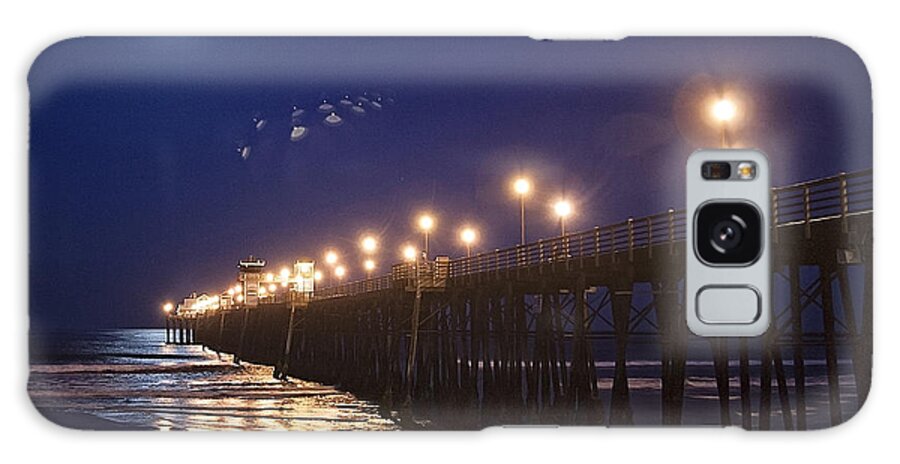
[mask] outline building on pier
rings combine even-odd
[[[239,261],[238,266],[239,272],[238,279],[240,286],[242,304],[249,306],[257,306],[259,302],[259,297],[260,283],[262,279],[262,272],[266,265],[266,261],[262,259],[253,257],[251,254],[248,259]]]

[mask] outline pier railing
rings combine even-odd
[[[446,263],[446,270],[434,263],[421,264],[428,269],[423,278],[440,268],[450,279],[475,274],[500,271],[609,254],[624,254],[630,259],[636,250],[663,245],[674,247],[675,243],[685,239],[687,222],[684,210],[670,209],[666,212],[639,218],[633,218],[614,224],[512,247],[479,253],[473,256],[454,259]],[[772,189],[772,223],[775,228],[805,224],[808,232],[812,223],[832,219],[844,220],[854,215],[869,213],[873,210],[873,171],[867,170],[845,173]],[[415,267],[410,264],[394,265],[390,274],[316,290],[314,298],[331,298],[388,289],[406,287]]]
[[[386,290],[394,288],[394,280],[391,274],[387,274],[362,280],[348,282],[315,290],[313,299],[332,298],[379,291]]]

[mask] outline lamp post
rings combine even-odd
[[[464,244],[466,248],[466,254],[467,258],[471,257],[471,246],[475,241],[477,237],[476,231],[473,228],[467,227],[460,230],[460,239]]]
[[[371,278],[372,271],[374,271],[376,267],[376,264],[374,260],[370,259],[366,259],[363,264],[366,272],[367,279]]]
[[[266,288],[265,285],[260,285],[257,293],[260,300],[260,302],[267,297],[267,293],[268,293]],[[273,297],[273,301],[274,299],[274,291],[272,295]]]
[[[405,245],[402,251],[404,261],[409,262],[416,262],[416,257],[418,252],[415,246],[411,245]]]
[[[290,270],[286,267],[281,269],[279,274],[282,288],[283,287],[287,287],[289,283],[290,277]]]
[[[174,338],[170,334],[172,330],[171,325],[170,315],[174,308],[174,304],[167,302],[162,305],[162,309],[165,314],[165,330],[166,344],[172,343],[172,338]]]
[[[324,254],[324,260],[327,266],[334,268],[337,264],[339,258],[337,252],[333,250],[326,250]],[[327,285],[331,285],[333,283],[332,279],[329,274]]]
[[[424,235],[424,252],[427,259],[429,251],[429,232],[433,229],[435,222],[434,218],[428,214],[424,214],[419,217],[418,224],[420,229]]]
[[[564,199],[557,201],[554,205],[554,212],[559,218],[561,231],[561,235],[564,236],[566,235],[566,218],[572,214],[572,207],[570,202]]]
[[[520,208],[520,245],[524,245],[526,240],[525,229],[525,198],[531,189],[531,182],[525,178],[518,178],[513,183],[513,189],[519,198]]]
[[[712,105],[712,113],[715,119],[720,122],[721,132],[721,148],[728,148],[729,144],[727,138],[727,124],[735,117],[737,110],[736,105],[730,100],[726,98],[721,98]]]
[[[363,252],[368,255],[373,254],[377,250],[378,246],[378,242],[376,238],[372,236],[364,236],[360,242],[360,247]]]

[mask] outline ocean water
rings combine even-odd
[[[396,422],[375,404],[329,386],[300,380],[279,381],[272,377],[272,368],[250,364],[234,365],[230,356],[219,357],[213,352],[205,351],[199,346],[165,345],[164,330],[118,330],[77,334],[57,333],[31,337],[31,367],[28,390],[34,404],[50,420],[69,427],[93,429],[218,430],[389,430],[397,428]]]
[[[36,407],[49,419],[67,427],[90,429],[210,430],[393,430],[402,428],[397,413],[332,386],[296,379],[282,381],[272,378],[272,367],[248,364],[233,365],[231,355],[219,355],[195,345],[165,345],[164,330],[142,330],[116,330],[76,334],[56,333],[32,337],[29,393]],[[684,425],[719,425],[718,398],[712,363],[698,351],[696,359],[687,361],[683,417]],[[628,362],[630,401],[635,425],[656,425],[660,423],[660,361],[635,359]],[[810,429],[829,426],[828,386],[823,360],[807,360],[807,421]],[[446,428],[448,416],[479,417],[479,410],[453,410],[423,407],[416,413],[416,428]],[[846,420],[857,410],[855,383],[849,361],[841,359],[839,363],[842,414]],[[730,403],[733,424],[741,424],[740,384],[737,359],[729,360]],[[596,361],[600,401],[607,407],[610,403],[614,362]],[[759,393],[759,362],[751,359],[751,397],[754,428],[758,423]],[[771,427],[782,428],[781,414],[773,372]],[[792,416],[797,412],[791,361],[786,359],[787,385],[791,390]],[[540,419],[527,413],[512,420],[516,423],[536,422]],[[597,352],[594,359],[603,358],[603,353]]]

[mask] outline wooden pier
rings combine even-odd
[[[846,421],[844,399],[851,394],[857,397],[850,413],[863,403],[870,387],[872,334],[872,173],[864,170],[774,189],[772,197],[775,305],[771,329],[762,336],[738,342],[697,337],[688,332],[683,312],[684,238],[686,219],[682,211],[673,211],[515,247],[442,262],[422,262],[395,266],[389,275],[317,290],[311,300],[284,302],[209,312],[193,319],[167,319],[167,342],[171,323],[173,343],[198,343],[248,362],[273,366],[277,377],[288,376],[330,384],[379,399],[387,408],[409,407],[415,413],[440,417],[439,427],[474,428],[491,425],[532,423],[625,425],[635,423],[628,361],[639,352],[644,360],[651,352],[659,361],[659,423],[673,425],[683,423],[689,360],[709,363],[719,401],[719,424],[729,425],[736,416],[744,428],[807,429]],[[808,424],[809,361],[824,360],[828,405],[828,424]],[[737,372],[740,406],[732,412],[730,373]],[[853,387],[840,384],[840,375],[851,375]],[[602,392],[599,385],[611,383],[610,392]]]

